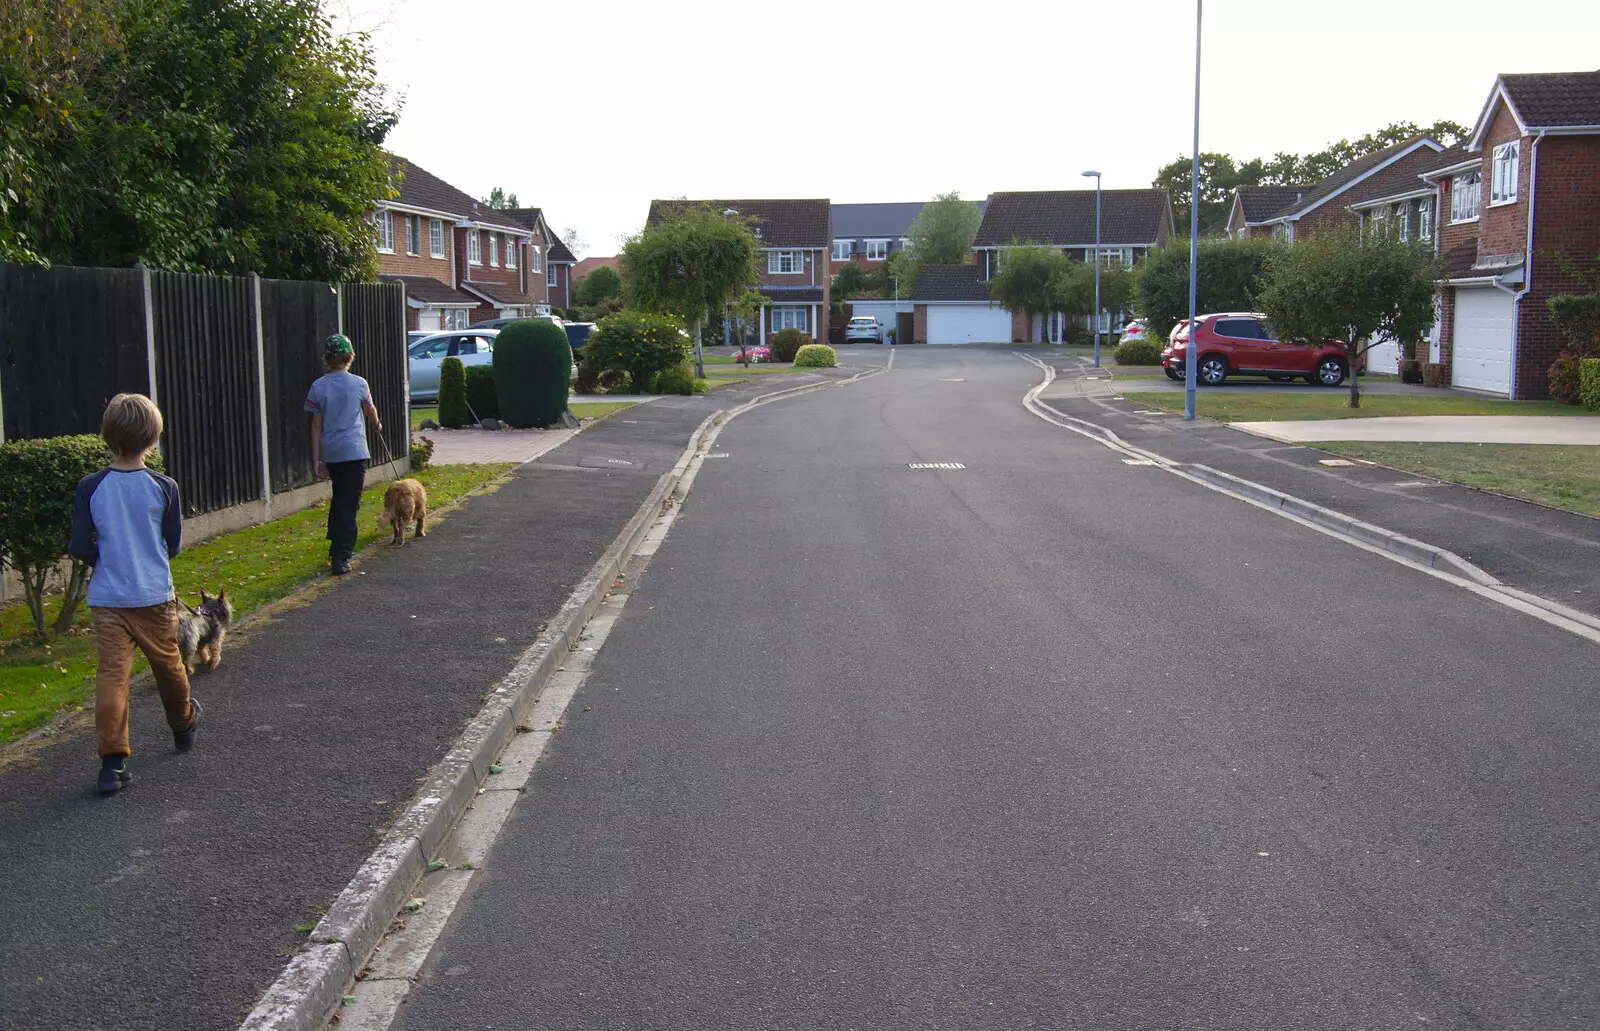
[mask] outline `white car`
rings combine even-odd
[[[1119,342],[1148,339],[1149,337],[1146,325],[1142,320],[1131,320],[1120,330]]]
[[[458,357],[466,366],[492,363],[494,341],[500,331],[494,327],[433,333],[410,345],[408,352],[409,362],[410,396],[413,401],[437,401],[441,364],[445,357]]]
[[[878,319],[868,316],[858,316],[850,319],[845,330],[845,342],[848,344],[860,342],[868,342],[876,344],[882,344],[884,340],[883,328]]]

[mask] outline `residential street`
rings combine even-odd
[[[602,651],[397,1024],[409,1031],[791,1029],[1580,1029],[1600,1025],[1600,827],[1600,702],[1593,689],[1600,646],[1447,583],[1124,456],[1031,415],[1020,403],[1041,372],[1003,348],[897,348],[890,373],[757,408],[730,422]],[[910,463],[963,463],[964,469],[909,469]]]

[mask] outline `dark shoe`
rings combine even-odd
[[[105,794],[115,793],[131,781],[131,773],[127,770],[126,757],[118,756],[102,756],[102,765],[98,780],[98,790]]]
[[[198,724],[202,713],[202,708],[198,700],[191,696],[190,701],[193,715],[193,719],[186,729],[179,731],[174,731],[174,739],[175,747],[178,752],[186,752],[192,749],[195,741]]]
[[[341,576],[350,573],[350,562],[346,559],[338,559],[332,561],[330,568],[333,575]]]

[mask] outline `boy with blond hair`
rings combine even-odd
[[[192,698],[178,639],[179,612],[168,562],[181,548],[181,512],[176,482],[147,468],[144,461],[159,441],[164,419],[152,399],[138,393],[121,393],[112,398],[104,411],[101,434],[115,458],[109,467],[79,481],[76,494],[69,554],[93,567],[88,593],[98,657],[95,715],[101,767],[98,784],[100,792],[114,793],[132,780],[125,761],[130,754],[128,724],[129,678],[135,647],[144,654],[152,669],[177,750],[184,753],[193,747],[201,707]]]

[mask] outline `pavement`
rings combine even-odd
[[[1284,442],[1352,441],[1581,445],[1600,445],[1600,418],[1573,416],[1458,416],[1438,415],[1325,420],[1261,421],[1234,422],[1227,424],[1236,429]]]
[[[1013,1029],[1017,1028],[1588,1029],[1600,1024],[1600,824],[1600,697],[1592,690],[1597,645],[1464,590],[1122,455],[1036,418],[1018,404],[1039,371],[1000,350],[903,350],[889,374],[752,410],[729,424],[617,621],[465,901],[400,1011],[399,1029]],[[1140,441],[1225,451],[1227,443],[1166,428]]]
[[[153,693],[138,694],[131,709],[133,784],[108,799],[96,795],[93,730],[84,719],[0,770],[0,866],[8,875],[0,900],[0,1028],[141,1031],[224,1031],[235,1028],[306,938],[294,926],[314,921],[353,876],[423,777],[617,534],[709,413],[783,386],[841,378],[854,370],[831,370],[736,386],[704,396],[664,398],[595,424],[522,468],[495,492],[470,499],[431,526],[427,539],[361,553],[355,573],[288,602],[228,639],[223,665],[193,682],[206,713],[194,751],[177,756]]]
[[[521,463],[535,459],[572,439],[581,429],[507,429],[488,431],[472,428],[413,431],[413,437],[425,436],[434,443],[431,465],[450,465],[484,463]]]

